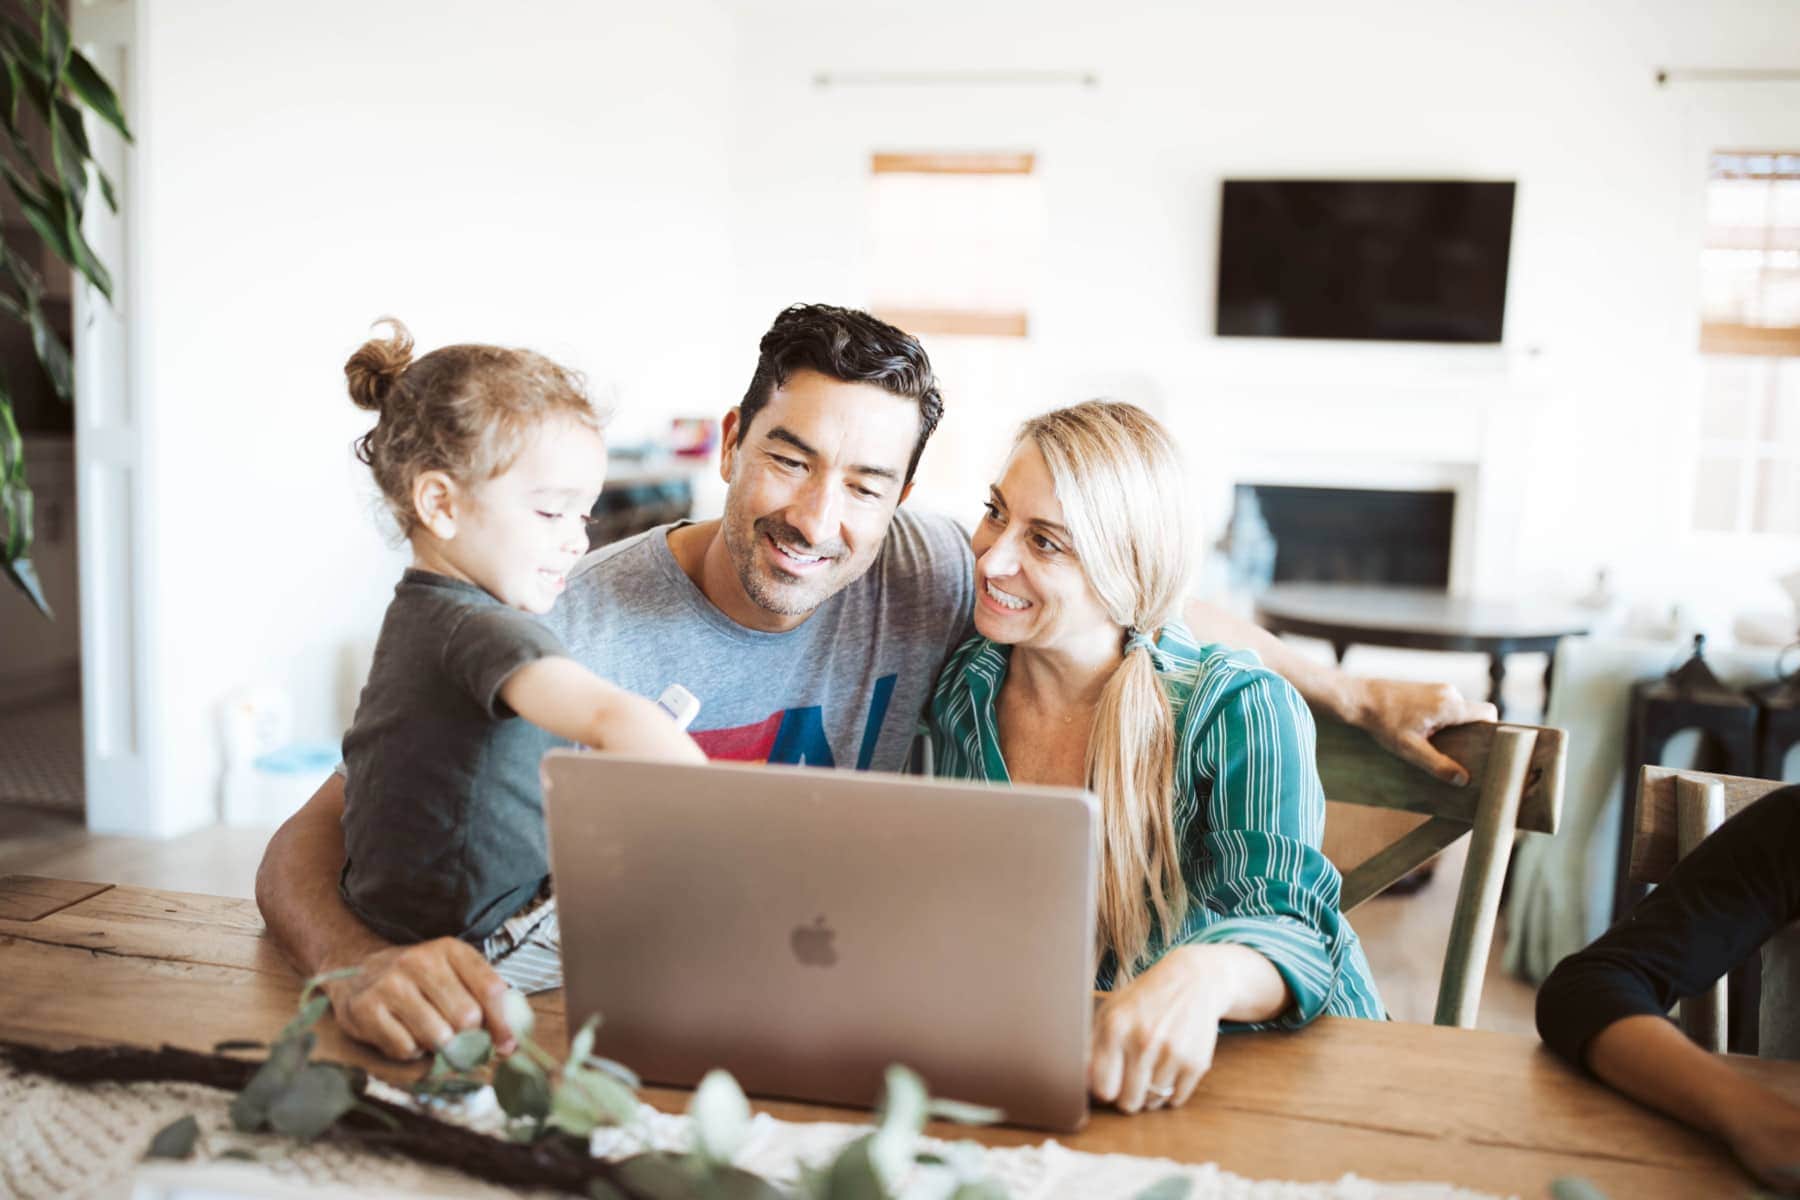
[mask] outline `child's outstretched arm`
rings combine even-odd
[[[603,680],[569,658],[552,656],[536,660],[514,672],[501,687],[500,696],[517,714],[551,733],[589,747],[685,762],[702,763],[707,760],[699,747],[658,704]]]

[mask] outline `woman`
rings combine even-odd
[[[1324,811],[1310,714],[1296,691],[1246,653],[1199,645],[1178,619],[1190,556],[1180,462],[1168,434],[1148,414],[1128,404],[1092,402],[1035,417],[1024,425],[976,532],[976,636],[957,649],[939,679],[929,714],[935,769],[942,776],[1088,787],[1101,799],[1103,843],[1099,896],[1097,988],[1105,994],[1097,1011],[1088,1083],[1094,1096],[1128,1112],[1186,1102],[1209,1066],[1221,1023],[1248,1028],[1297,1027],[1324,1013],[1380,1019],[1385,1014],[1358,940],[1337,909],[1341,878],[1319,850]]]

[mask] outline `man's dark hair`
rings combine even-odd
[[[905,475],[911,481],[923,450],[942,415],[942,397],[926,353],[916,338],[862,311],[821,304],[793,305],[780,313],[759,344],[759,357],[753,378],[739,406],[738,445],[742,445],[755,415],[766,405],[772,393],[798,371],[811,370],[838,381],[874,384],[893,394],[917,401],[921,426]]]

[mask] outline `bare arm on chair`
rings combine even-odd
[[[1201,640],[1252,649],[1267,667],[1286,679],[1310,701],[1347,723],[1364,729],[1393,754],[1448,782],[1460,785],[1469,781],[1465,768],[1430,745],[1429,737],[1450,725],[1497,719],[1497,711],[1491,703],[1469,700],[1448,684],[1360,678],[1305,656],[1259,626],[1214,605],[1193,601],[1186,606],[1185,619]]]
[[[337,1022],[345,1032],[394,1058],[407,1059],[441,1045],[457,1031],[485,1024],[503,1053],[514,1042],[501,1010],[506,985],[472,946],[451,937],[401,947],[370,931],[345,905],[337,889],[345,854],[341,820],[344,809],[344,779],[335,774],[272,837],[257,872],[256,898],[269,932],[286,957],[303,974],[312,975],[348,967],[358,968],[355,975],[325,984]]]

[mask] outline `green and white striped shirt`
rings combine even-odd
[[[1294,1004],[1276,1020],[1248,1028],[1298,1027],[1323,1014],[1380,1019],[1386,1015],[1358,937],[1338,909],[1342,878],[1320,850],[1325,808],[1316,765],[1315,728],[1308,708],[1289,683],[1261,666],[1253,653],[1197,644],[1184,624],[1170,623],[1158,634],[1156,669],[1170,701],[1176,734],[1174,822],[1189,899],[1183,927],[1171,938],[1153,926],[1143,969],[1177,946],[1205,943],[1242,944],[1266,956],[1287,982]],[[976,636],[958,648],[940,674],[928,715],[935,773],[954,778],[1011,782],[998,739],[996,705],[1012,648]],[[1096,988],[1111,990],[1116,966],[1109,952],[1099,966]]]

